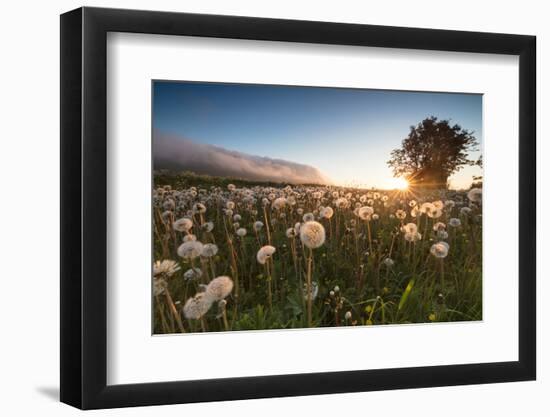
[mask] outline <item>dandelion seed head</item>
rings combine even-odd
[[[214,301],[218,301],[226,298],[231,292],[233,288],[233,282],[231,278],[227,276],[219,276],[211,281],[207,286],[206,291],[207,296],[211,297]]]
[[[193,227],[193,223],[191,219],[187,218],[184,217],[175,221],[173,224],[173,229],[180,232],[189,232],[189,230]]]
[[[275,252],[276,248],[270,245],[266,245],[259,249],[257,253],[257,259],[258,263],[262,264],[262,265],[266,263],[272,256]]]
[[[218,248],[216,244],[211,243],[203,244],[203,248],[201,254],[202,257],[209,258],[215,256],[218,252]]]
[[[208,311],[213,303],[213,299],[204,292],[200,292],[193,297],[188,299],[183,308],[184,316],[188,319],[193,319],[197,320],[202,318]]]
[[[177,250],[178,255],[186,259],[193,259],[199,256],[202,252],[203,248],[203,244],[198,241],[187,241],[180,245]]]
[[[244,228],[238,228],[236,232],[236,233],[239,237],[243,237],[246,236],[247,232],[248,231]]]
[[[441,241],[437,243],[436,243],[431,246],[430,252],[434,257],[442,259],[446,257],[448,254],[449,248],[449,244],[445,242]]]
[[[325,234],[325,229],[323,225],[315,221],[306,221],[300,228],[300,238],[303,244],[309,248],[313,249],[318,248],[324,244],[326,235]]]
[[[163,275],[169,277],[170,277],[178,271],[180,267],[176,261],[170,260],[157,260],[153,265],[153,276]]]
[[[474,188],[470,189],[467,195],[468,199],[472,202],[473,202],[477,203],[482,201],[482,189],[478,188]]]

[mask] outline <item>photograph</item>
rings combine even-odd
[[[152,334],[275,330],[466,322],[483,321],[483,95],[465,92],[409,91],[355,88],[227,83],[176,80],[152,80],[152,172],[151,230],[152,242]]]

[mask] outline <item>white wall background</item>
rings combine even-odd
[[[63,416],[78,414],[76,410],[57,402],[59,370],[58,353],[59,200],[59,14],[82,5],[79,1],[60,0],[56,2],[7,2],[3,4],[0,28],[1,59],[0,117],[1,125],[0,160],[2,200],[0,207],[0,250],[3,267],[0,306],[1,327],[0,360],[0,409],[2,415],[26,415],[32,413]],[[543,415],[550,407],[544,395],[550,391],[550,365],[547,358],[550,342],[550,308],[540,295],[550,293],[550,283],[546,278],[550,270],[543,257],[549,250],[550,221],[543,215],[550,205],[548,190],[544,193],[542,184],[550,179],[550,168],[541,164],[550,152],[550,145],[541,139],[550,135],[550,129],[543,119],[550,95],[550,83],[543,73],[550,73],[550,34],[544,2],[534,0],[486,2],[467,0],[449,2],[414,0],[376,2],[283,0],[264,2],[251,0],[151,1],[142,0],[104,1],[87,0],[86,5],[205,13],[226,14],[481,31],[505,32],[538,35],[538,49],[539,227],[538,343],[539,359],[537,382],[291,398],[99,411],[93,415],[161,416],[197,413],[202,416],[295,415],[306,413],[322,416],[345,415],[349,413],[419,416],[442,415],[446,417],[476,415]]]

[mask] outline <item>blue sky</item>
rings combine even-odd
[[[450,120],[469,130],[473,130],[481,145],[482,139],[482,96],[469,94],[429,93],[377,90],[211,83],[198,83],[155,81],[153,87],[153,127],[156,131],[249,154],[282,159],[315,166],[339,185],[353,185],[366,187],[391,188],[393,184],[391,169],[386,164],[392,150],[399,147],[412,125],[431,115]],[[478,175],[482,172],[476,167],[467,167],[451,178],[451,185],[457,188],[469,186],[472,175]],[[478,152],[470,156],[477,159]]]

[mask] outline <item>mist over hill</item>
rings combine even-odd
[[[185,170],[214,176],[231,177],[260,181],[285,182],[295,184],[332,184],[331,180],[315,167],[285,160],[253,155],[227,149],[213,145],[195,142],[186,138],[155,132],[153,136],[153,155],[154,169]]]

